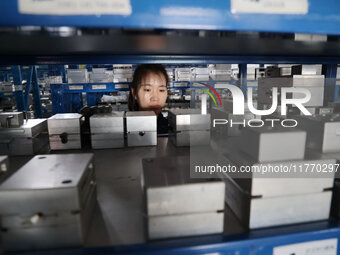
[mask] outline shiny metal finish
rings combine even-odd
[[[3,206],[0,207],[1,224],[7,231],[1,233],[5,251],[12,251],[70,247],[81,246],[84,241],[96,203],[96,194],[95,177],[93,165],[93,154],[72,154],[60,155],[40,155],[35,157],[0,185],[0,202]],[[17,245],[19,241],[21,245]]]
[[[298,128],[307,131],[307,147],[324,153],[333,152],[340,152],[340,114],[332,114],[330,115],[303,116],[297,116],[296,119],[298,122]]]
[[[153,111],[142,111],[134,112],[136,111],[126,112],[126,120],[127,142],[127,146],[152,146],[157,145],[157,117]]]
[[[221,233],[223,230],[223,221],[224,199],[225,186],[224,182],[190,178],[190,161],[189,157],[166,157],[162,158],[152,158],[143,160],[142,186],[144,193],[144,199],[146,204],[148,231],[148,238],[154,239],[215,233]]]
[[[124,112],[111,112],[113,113],[101,114],[96,114],[90,117],[90,121],[91,139],[92,148],[96,149],[107,148],[119,148],[124,147]]]
[[[171,127],[169,136],[170,135],[172,140],[176,146],[180,146],[201,145],[209,144],[210,140],[210,114],[202,115],[199,109],[175,109],[169,111],[168,118],[170,127]]]
[[[0,185],[10,174],[9,163],[8,156],[0,156]]]
[[[47,119],[30,119],[25,121],[23,125],[19,127],[13,128],[0,128],[0,153],[8,155],[31,155],[35,154],[48,147],[47,123]]]
[[[5,128],[16,127],[23,125],[24,118],[22,112],[1,112],[0,115],[0,123],[1,127]]]
[[[241,141],[241,150],[245,152],[255,160],[259,162],[266,162],[284,160],[294,160],[303,159],[305,154],[306,138],[306,132],[295,128],[273,127],[267,126],[252,128],[254,127],[247,127],[242,130]]]
[[[80,132],[81,119],[82,115],[75,113],[69,113],[65,114],[57,114],[53,116],[48,119],[48,130],[49,134],[50,146],[52,150],[69,149],[77,149],[81,148],[81,139]]]

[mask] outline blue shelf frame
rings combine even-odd
[[[0,26],[63,26],[86,27],[106,27],[144,29],[184,29],[238,31],[255,31],[289,33],[307,33],[336,35],[340,35],[340,22],[338,15],[340,8],[340,2],[335,0],[308,0],[309,5],[307,14],[300,15],[264,14],[235,14],[231,12],[231,5],[230,1],[220,0],[185,0],[187,1],[177,0],[170,1],[164,0],[155,1],[151,0],[130,0],[132,13],[128,15],[39,15],[23,14],[19,12],[18,5],[18,0],[4,0],[0,2]]]

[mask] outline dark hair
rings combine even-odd
[[[139,110],[139,106],[137,101],[132,93],[132,89],[133,89],[135,94],[137,94],[141,83],[144,77],[148,75],[149,73],[160,74],[164,76],[166,81],[166,86],[168,86],[169,78],[164,66],[161,64],[140,64],[142,65],[138,65],[134,72],[133,77],[132,83],[130,87],[130,89],[128,101],[128,107],[130,111],[137,111]]]

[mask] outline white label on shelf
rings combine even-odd
[[[251,13],[272,14],[308,14],[308,0],[231,0],[231,13]]]
[[[184,82],[185,83],[173,83],[173,87],[188,87],[188,83]]]
[[[300,255],[336,255],[337,253],[337,247],[338,241],[337,237],[332,239],[327,239],[319,241],[304,242],[302,243],[295,244],[275,247],[273,251],[273,255],[285,255],[289,254]]]
[[[83,90],[83,86],[81,85],[69,85],[69,90]]]
[[[129,88],[129,84],[116,84],[115,87],[115,89],[128,89]]]
[[[132,11],[130,0],[68,0],[18,0],[19,13],[28,14],[60,15],[99,15],[103,14],[116,15],[130,15]]]
[[[4,93],[4,96],[9,96],[13,95],[13,93]]]
[[[107,88],[106,85],[92,85],[92,89],[94,90],[105,89]]]

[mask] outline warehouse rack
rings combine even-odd
[[[118,30],[112,32],[108,31],[105,36],[86,34],[78,37],[75,33],[67,37],[51,36],[45,34],[33,33],[29,36],[8,31],[0,34],[0,65],[43,65],[112,64],[160,63],[177,65],[184,64],[240,63],[240,86],[244,92],[247,86],[246,73],[247,63],[269,64],[323,64],[326,81],[325,87],[334,89],[326,97],[326,101],[338,100],[339,88],[336,84],[337,65],[340,61],[340,47],[337,40],[303,42],[279,38],[263,37],[259,34],[246,39],[237,33],[228,31],[251,31],[285,33],[309,33],[331,35],[340,35],[340,20],[338,16],[340,2],[332,0],[309,0],[308,13],[295,15],[279,14],[231,13],[230,1],[215,0],[209,1],[199,0],[179,1],[153,0],[140,1],[136,0],[124,1],[126,8],[119,15],[36,15],[18,12],[18,1],[6,0],[0,2],[0,27],[29,26],[57,26],[134,29],[143,33],[128,33]],[[128,252],[139,254],[201,254],[205,253],[234,254],[272,254],[274,247],[311,241],[340,238],[340,221],[327,221],[325,222],[313,223],[251,231],[243,235],[229,236],[212,236],[163,241],[144,245],[135,245],[121,248],[105,248],[65,251],[64,253],[89,254],[107,254],[115,252]],[[55,111],[64,110],[62,96],[66,94],[89,92],[88,103],[92,104],[95,99],[90,94],[94,92],[103,93],[117,91],[114,84],[104,84],[106,88],[95,89],[91,86],[103,84],[89,83],[85,84],[63,84],[51,90],[59,104]],[[18,110],[25,109],[27,93],[19,90],[16,94]],[[151,34],[142,30],[149,29],[188,29],[186,30]],[[14,78],[14,84],[20,86],[22,78]],[[150,47],[150,42],[156,43],[159,47]],[[71,90],[70,86],[84,86],[76,88]],[[48,252],[42,254],[55,254],[58,252]],[[340,250],[339,240],[336,248]],[[332,249],[332,246],[326,246],[327,249]],[[31,71],[36,75],[34,67]],[[203,30],[202,35],[198,32]]]

